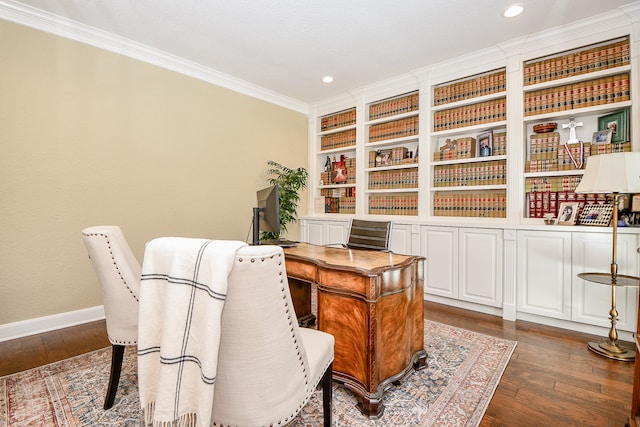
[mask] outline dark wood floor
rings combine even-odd
[[[633,363],[613,361],[596,355],[587,350],[587,341],[601,338],[588,335],[521,321],[513,322],[505,321],[500,318],[432,303],[425,303],[425,318],[489,335],[519,341],[480,426],[599,426],[624,426],[631,409]],[[109,345],[106,335],[104,322],[96,322],[88,324],[0,343],[0,376],[16,372],[80,354]]]

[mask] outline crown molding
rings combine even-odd
[[[10,0],[0,0],[0,18],[69,39],[122,55],[169,70],[249,96],[273,104],[305,114],[309,113],[310,105],[215,70],[153,48],[77,22]]]

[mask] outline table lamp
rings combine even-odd
[[[612,249],[612,257],[609,274],[597,273],[582,273],[577,276],[588,281],[611,285],[612,296],[611,300],[609,341],[601,343],[589,342],[589,349],[603,356],[618,360],[633,360],[635,356],[635,351],[626,348],[617,343],[618,335],[615,327],[618,319],[615,296],[617,286],[638,286],[640,279],[636,277],[618,275],[617,252],[618,207],[622,194],[633,193],[640,193],[640,152],[623,152],[607,154],[595,155],[588,158],[585,172],[580,183],[576,189],[575,193],[605,193],[611,195],[613,228]]]

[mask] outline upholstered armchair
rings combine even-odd
[[[323,396],[324,426],[331,426],[332,368],[334,345],[334,337],[318,330],[299,328],[290,295],[285,266],[285,259],[282,248],[275,246],[247,246],[238,250],[230,276],[228,294],[222,315],[222,330],[219,354],[218,371],[213,409],[212,426],[242,426],[283,425],[292,420],[304,406],[318,385],[322,384]]]
[[[139,391],[146,422],[196,424],[206,426],[279,426],[287,424],[301,411],[318,386],[322,384],[324,421],[326,427],[331,425],[332,367],[334,352],[334,338],[325,332],[299,328],[289,291],[283,249],[278,246],[248,246],[242,242],[168,237],[151,240],[146,246],[141,278],[140,317],[138,353]]]
[[[82,230],[83,239],[98,278],[101,288],[105,313],[108,338],[112,345],[112,357],[110,377],[103,409],[108,409],[112,407],[118,386],[124,354],[125,346],[137,344],[138,330],[138,307],[141,267],[131,250],[120,228],[116,226],[95,226]]]

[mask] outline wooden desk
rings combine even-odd
[[[284,249],[288,277],[317,285],[317,316],[318,328],[333,335],[335,339],[333,377],[356,394],[361,411],[371,419],[379,418],[383,411],[382,397],[384,392],[412,372],[426,367],[427,354],[424,348],[423,282],[424,272],[424,258],[394,254],[387,252],[343,249],[318,246],[301,243],[297,246]]]

